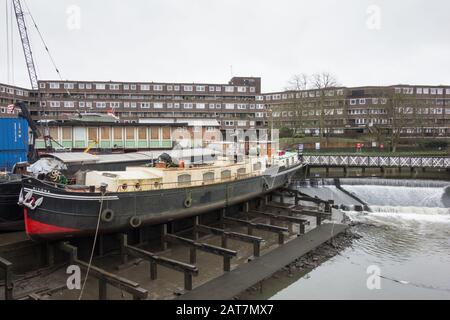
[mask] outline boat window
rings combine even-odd
[[[178,176],[178,184],[181,185],[190,185],[191,181],[191,175],[187,174],[183,174]]]
[[[72,140],[72,128],[70,127],[63,127],[62,130],[62,136],[63,140]]]
[[[237,174],[240,175],[245,175],[246,173],[246,168],[240,168],[237,170]]]
[[[49,130],[49,134],[53,139],[58,140],[59,138],[59,132],[58,127],[50,127]]]
[[[97,128],[88,128],[88,140],[91,141],[97,141],[98,139],[98,133]]]
[[[141,140],[147,140],[147,128],[143,127],[139,127],[138,132],[138,139]]]
[[[151,130],[151,139],[154,140],[159,140],[159,128],[157,127],[152,127]]]
[[[108,127],[101,127],[101,139],[104,140],[109,140],[110,138],[110,128]]]
[[[118,127],[114,128],[114,139],[118,140],[122,140],[122,136],[123,132],[122,133],[123,128],[121,127]]]
[[[171,131],[170,127],[164,127],[163,130],[163,139],[166,140],[170,140],[171,138]]]
[[[214,172],[207,172],[203,174],[203,181],[206,182],[213,182],[214,180]]]
[[[225,170],[221,172],[221,179],[230,179],[231,177],[231,171],[229,170]]]
[[[135,138],[135,132],[134,127],[126,127],[126,139],[129,140],[134,140]]]
[[[253,170],[256,171],[261,170],[261,162],[256,162],[258,163],[253,164]]]

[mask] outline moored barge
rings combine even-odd
[[[29,237],[35,240],[49,240],[92,235],[96,233],[112,233],[148,225],[163,223],[178,219],[197,215],[253,199],[287,184],[295,173],[302,165],[294,153],[288,153],[271,160],[263,157],[250,157],[240,164],[220,158],[212,164],[170,167],[160,163],[153,167],[129,167],[124,171],[88,171],[84,179],[84,185],[63,186],[29,177],[23,178],[23,188],[20,195],[20,202],[24,208],[25,228]]]

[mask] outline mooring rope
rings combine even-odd
[[[106,195],[106,191],[102,191],[101,196],[100,205],[97,222],[96,230],[95,234],[92,248],[86,274],[80,293],[78,300],[81,300],[84,290],[89,274],[91,267],[94,253],[96,245],[99,229],[101,218],[102,211],[103,207],[104,197]]]

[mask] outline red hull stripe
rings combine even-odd
[[[80,230],[75,229],[60,227],[52,225],[45,224],[34,220],[29,217],[27,211],[27,209],[24,209],[25,230],[27,234],[37,234],[35,235],[42,234],[52,234],[61,233],[76,232]]]

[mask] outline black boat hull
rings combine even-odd
[[[9,231],[19,231],[24,230],[24,217],[22,208],[17,204],[21,188],[21,182],[20,178],[0,182],[0,232]]]
[[[24,206],[25,228],[27,233],[33,240],[50,240],[91,235],[95,233],[99,221],[99,233],[110,233],[135,228],[139,226],[163,223],[200,214],[250,200],[287,184],[300,165],[271,176],[256,176],[214,184],[193,187],[135,192],[107,193],[103,195],[98,193],[69,192],[33,178],[24,178],[22,196],[28,195],[32,205]],[[41,198],[42,202],[34,210],[32,204]]]

